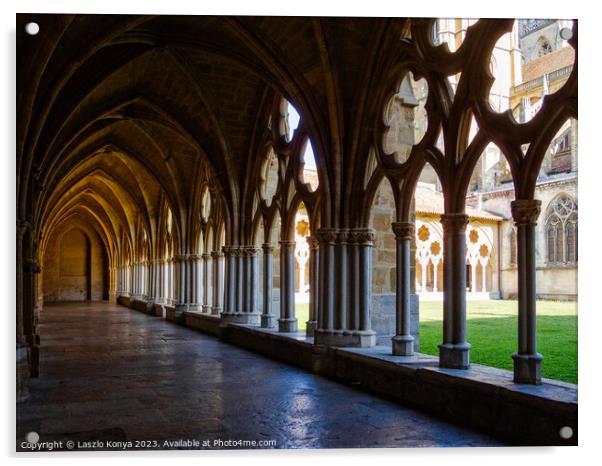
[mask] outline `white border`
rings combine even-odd
[[[599,116],[593,113],[600,108],[600,54],[598,33],[600,19],[593,7],[585,2],[565,1],[530,2],[523,0],[506,0],[499,2],[402,1],[388,2],[371,0],[363,2],[327,2],[323,0],[305,0],[293,2],[255,0],[251,2],[237,1],[125,0],[81,1],[5,0],[0,3],[0,19],[2,26],[1,99],[4,104],[0,126],[0,139],[3,149],[1,156],[3,225],[0,255],[3,259],[0,295],[4,297],[4,343],[2,398],[5,403],[4,416],[0,434],[3,441],[3,454],[14,460],[14,316],[15,122],[15,12],[82,13],[196,14],[368,16],[504,17],[534,17],[579,18],[581,48],[579,64],[581,73],[579,141],[580,145],[579,201],[580,219],[579,245],[580,251],[579,280],[580,442],[580,448],[430,449],[386,449],[259,452],[253,451],[128,453],[67,454],[19,456],[37,462],[43,457],[62,464],[85,460],[86,464],[106,464],[108,458],[116,465],[138,458],[149,464],[162,464],[167,457],[176,457],[178,462],[199,464],[246,463],[268,465],[285,463],[289,466],[311,463],[326,464],[342,461],[352,464],[394,461],[401,461],[474,464],[482,466],[486,455],[487,466],[512,462],[520,457],[544,464],[588,464],[597,451],[599,426],[601,376],[599,334],[602,324],[602,308],[597,291],[601,289],[599,263],[601,255],[599,209],[602,198],[600,175],[602,171],[602,155],[597,151],[600,139]]]

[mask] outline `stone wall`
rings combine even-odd
[[[52,233],[46,246],[42,267],[43,302],[68,301],[99,300],[108,299],[107,293],[108,287],[104,246],[95,231],[85,226],[73,225],[64,225],[56,228]]]
[[[548,264],[545,226],[547,209],[553,203],[559,194],[568,194],[578,204],[577,189],[577,177],[568,175],[561,179],[549,181],[536,186],[535,198],[542,201],[541,212],[536,230],[536,240],[537,294],[540,299],[577,300],[577,264]],[[517,295],[517,273],[516,264],[512,264],[510,243],[513,229],[513,222],[509,220],[502,223],[500,229],[501,286],[501,295],[503,299],[515,299]],[[503,191],[484,195],[483,209],[498,213],[510,218],[510,203],[514,198],[514,190]]]

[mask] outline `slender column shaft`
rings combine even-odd
[[[307,240],[310,250],[309,264],[310,270],[309,285],[310,289],[309,298],[309,319],[306,325],[306,332],[308,336],[313,336],[317,323],[317,318],[318,298],[319,294],[318,287],[319,265],[319,242],[315,236],[308,236]]]
[[[321,330],[332,330],[334,322],[334,299],[335,291],[334,250],[337,237],[337,230],[330,228],[323,228],[318,231],[318,238],[320,242],[320,254],[319,258],[320,262],[321,277],[320,282],[320,295],[318,313],[318,328]]]
[[[211,252],[213,268],[213,285],[212,289],[213,303],[211,310],[211,314],[218,314],[222,311],[224,291],[223,283],[224,269],[224,255],[218,251]]]
[[[487,290],[487,270],[486,265],[481,264],[482,268],[482,292],[486,292]]]
[[[392,351],[394,355],[408,356],[414,354],[414,339],[412,335],[410,326],[411,320],[410,295],[411,291],[411,275],[410,271],[411,259],[411,241],[414,235],[414,224],[409,222],[397,222],[392,224],[393,231],[396,238],[396,265],[397,269],[396,276],[396,334],[392,339]]]
[[[294,255],[295,245],[295,241],[289,240],[282,240],[280,244],[281,272],[280,270],[281,280],[281,309],[279,323],[279,331],[284,332],[297,332],[297,320],[295,316],[295,298],[294,273],[295,259]]]
[[[228,290],[227,290],[229,302],[229,307],[228,312],[233,313],[237,311],[236,302],[236,290],[237,282],[236,278],[237,270],[236,247],[229,247],[228,264]]]
[[[272,312],[273,296],[273,245],[266,243],[262,245],[263,253],[263,310],[261,320],[261,326],[264,328],[272,328],[275,324],[275,317]]]
[[[512,355],[514,362],[514,381],[518,383],[541,384],[541,363],[544,357],[537,352],[536,307],[536,266],[535,229],[541,206],[541,200],[516,200],[511,203],[512,212],[517,228],[517,257],[518,279],[518,351]]]
[[[259,250],[253,246],[250,250],[251,254],[249,258],[250,262],[250,312],[254,313],[258,312],[258,285],[259,281],[258,258],[258,254]]]
[[[239,246],[236,250],[236,312],[245,312],[244,293],[244,264],[243,249]]]
[[[244,312],[252,312],[253,303],[252,305],[253,294],[252,285],[253,287],[252,266],[252,247],[246,246],[243,250],[242,260],[243,260],[243,290],[244,302]]]
[[[371,291],[372,286],[371,282],[372,274],[372,249],[374,238],[374,232],[370,229],[361,230],[357,228],[356,239],[359,245],[360,271],[360,278],[359,282],[360,294],[360,330],[363,332],[371,331],[371,300],[372,296]]]
[[[348,243],[349,229],[340,229],[338,235],[338,241],[335,249],[336,255],[336,264],[338,271],[336,275],[336,295],[334,319],[334,328],[339,329],[347,329],[348,319],[347,317],[348,311]]]
[[[465,369],[469,367],[469,359],[470,345],[466,340],[466,243],[465,230],[469,218],[464,214],[457,213],[441,215],[444,233],[445,268],[444,281],[444,328],[443,342],[440,346],[440,366],[452,368]]]
[[[204,286],[204,300],[202,308],[203,312],[210,312],[212,303],[212,285],[211,281],[212,275],[212,262],[210,253],[205,253],[202,255],[204,267],[204,277],[205,281]]]
[[[226,246],[222,246],[222,251],[224,254],[224,279],[226,286],[224,297],[224,305],[223,312],[227,313],[231,313],[231,300],[230,277],[231,273],[230,254],[230,248]]]

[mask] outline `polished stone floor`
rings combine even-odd
[[[108,440],[151,441],[150,446],[164,447],[163,441],[197,440],[202,448],[218,446],[217,440],[275,441],[276,448],[423,447],[492,446],[501,444],[494,439],[434,418],[358,390],[224,343],[213,337],[123,307],[101,303],[87,304],[80,303],[45,307],[40,317],[39,331],[41,338],[41,375],[32,381],[30,400],[17,405],[17,445],[30,432],[38,432],[41,440],[104,440],[105,448]]]

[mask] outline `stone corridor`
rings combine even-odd
[[[119,306],[105,303],[46,305],[40,316],[41,353],[40,377],[31,380],[29,400],[17,405],[17,448],[28,432],[39,432],[41,441],[53,440],[158,441],[161,448],[165,440],[195,439],[199,441],[208,440],[212,448],[214,440],[276,440],[275,448],[425,447],[493,446],[501,444],[491,438],[435,419],[413,410],[318,376],[224,343],[213,337]]]

